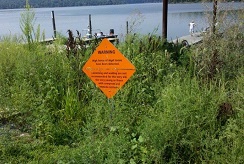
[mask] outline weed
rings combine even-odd
[[[7,38],[0,43],[0,133],[0,163],[7,163],[216,163],[243,163],[243,139],[244,131],[243,90],[244,82],[243,71],[242,42],[241,25],[227,31],[225,37],[205,37],[202,45],[193,46],[188,49],[181,46],[166,42],[159,37],[150,34],[145,36],[135,35],[127,35],[124,42],[116,45],[119,50],[135,65],[137,71],[131,78],[112,99],[108,100],[98,87],[80,70],[100,41],[92,43],[88,46],[83,43],[78,32],[76,38],[69,30],[69,39],[62,38],[55,40],[52,51],[49,46],[43,44],[35,43],[35,49],[27,47],[19,42],[17,38]],[[59,51],[65,42],[67,49]],[[214,58],[214,51],[217,45],[217,52]]]

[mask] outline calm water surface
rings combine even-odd
[[[36,19],[35,23],[36,25],[40,24],[41,30],[45,31],[46,38],[49,38],[53,36],[53,32],[51,15],[51,11],[55,11],[56,27],[58,32],[67,36],[67,30],[69,29],[73,31],[78,30],[82,33],[82,30],[87,28],[89,15],[91,13],[92,21],[92,29],[100,29],[103,33],[108,34],[110,29],[114,29],[115,33],[123,36],[126,32],[126,21],[129,21],[129,27],[134,21],[137,25],[133,26],[134,32],[143,34],[154,33],[158,35],[162,35],[162,3],[147,3],[145,4],[130,4],[120,5],[98,6],[63,7],[61,8],[35,8]],[[197,26],[196,30],[199,31],[208,26],[208,16],[212,8],[212,3],[196,3],[192,4],[169,4],[168,19],[168,39],[170,40],[184,35],[188,35],[188,23],[194,19]],[[21,13],[25,10],[21,9],[12,9],[8,10],[0,10],[0,36],[7,35],[21,34],[19,22]],[[227,8],[240,8],[244,9],[244,3],[229,3]],[[221,8],[225,9],[226,4],[221,6]]]

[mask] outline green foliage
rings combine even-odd
[[[143,3],[152,3],[163,2],[160,0],[75,0],[77,1],[65,0],[60,1],[54,0],[30,0],[30,5],[35,8],[46,7],[60,7],[75,6],[102,5],[109,5],[124,4]],[[24,1],[12,0],[10,1],[0,0],[0,8],[6,9],[9,8],[24,8],[22,7],[26,4],[25,3]],[[169,0],[169,3],[176,3],[189,2],[189,0]],[[196,1],[191,1],[194,2],[201,2],[198,0],[194,0]]]
[[[183,80],[179,80],[179,75],[175,75],[171,80],[169,85],[160,91],[159,99],[154,108],[158,110],[154,115],[153,118],[146,118],[142,128],[142,134],[145,138],[149,147],[154,147],[153,151],[148,158],[157,163],[170,162],[176,163],[180,162],[201,163],[202,158],[205,154],[200,154],[205,150],[204,140],[214,136],[216,131],[215,120],[216,107],[219,102],[219,98],[224,99],[216,95],[224,95],[223,91],[217,91],[206,86],[199,86],[199,85],[196,79],[191,79],[187,78]]]
[[[22,31],[24,38],[24,42],[28,44],[29,48],[30,49],[32,45],[36,42],[39,42],[44,40],[45,38],[44,31],[41,36],[40,24],[39,26],[38,24],[36,31],[35,30],[35,12],[31,8],[27,0],[26,3],[25,10],[22,14],[21,12],[20,25],[20,27]],[[41,37],[42,35],[42,39]]]
[[[194,53],[193,60],[195,60],[196,66],[196,70],[201,78],[207,79],[211,79],[223,77],[227,79],[227,80],[235,78],[240,75],[243,71],[244,59],[242,54],[244,54],[243,50],[244,46],[243,42],[244,38],[243,32],[244,34],[243,13],[243,9],[238,11],[229,11],[223,12],[218,15],[218,20],[220,21],[217,27],[217,32],[214,34],[210,33],[205,36],[203,42],[200,46],[197,46],[193,53]]]
[[[199,56],[211,51],[211,48],[198,46],[187,49],[181,46],[166,42],[159,37],[152,35],[143,36],[129,35],[116,47],[136,66],[136,72],[113,98],[108,100],[95,84],[81,71],[83,66],[95,49],[96,43],[80,48],[81,42],[75,41],[66,45],[70,46],[74,44],[73,48],[63,46],[64,41],[63,37],[59,38],[51,45],[36,43],[34,49],[30,49],[24,45],[18,43],[18,38],[7,38],[0,43],[0,130],[0,163],[136,163],[216,163],[243,163],[244,146],[243,141],[244,130],[243,91],[244,82],[242,56],[236,59],[236,55],[242,53],[243,49],[239,39],[242,35],[237,32],[235,36],[230,30],[231,36],[226,35],[225,39],[232,38],[231,47],[220,41],[218,50],[224,55],[225,51],[231,54],[221,57],[226,64],[214,74],[214,78],[205,80],[207,59]],[[235,45],[235,49],[230,48]]]

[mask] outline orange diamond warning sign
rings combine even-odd
[[[102,41],[92,55],[88,60],[82,69],[87,75],[103,92],[108,98],[112,98],[117,92],[128,80],[133,74],[135,72],[135,68],[133,64],[107,39],[103,39]]]

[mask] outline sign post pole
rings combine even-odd
[[[108,103],[110,107],[111,105],[110,118],[110,125],[112,125],[113,117],[114,111],[115,113],[115,108],[114,99],[113,98],[109,99],[108,97]]]

